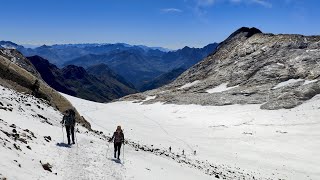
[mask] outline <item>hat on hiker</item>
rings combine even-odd
[[[70,113],[69,109],[68,109],[64,111],[64,114],[69,114]]]

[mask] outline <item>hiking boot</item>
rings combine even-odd
[[[75,142],[74,142],[71,144],[75,144]]]

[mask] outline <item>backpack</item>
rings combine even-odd
[[[69,114],[70,115],[66,116],[63,117],[65,125],[68,126],[74,126],[75,124],[75,112],[71,109],[69,110]]]

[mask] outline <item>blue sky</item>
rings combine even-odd
[[[187,45],[193,47],[200,47],[213,42],[220,42],[241,26],[257,27],[264,32],[273,33],[290,33],[310,35],[320,35],[320,1],[316,0],[0,0],[1,7],[0,14],[1,18],[0,39],[13,41],[22,44],[86,43],[111,43],[122,42],[132,44],[141,44],[151,46],[160,46],[173,49],[180,48]]]

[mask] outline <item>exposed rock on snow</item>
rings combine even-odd
[[[44,170],[46,170],[50,172],[52,172],[52,165],[51,165],[48,163],[43,164],[40,160],[40,162]]]

